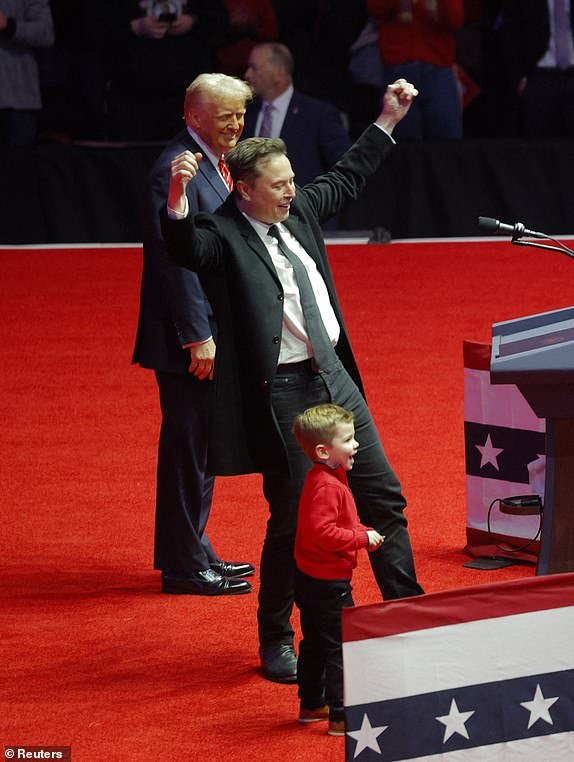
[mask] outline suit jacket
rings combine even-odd
[[[34,48],[43,48],[51,46],[54,41],[53,21],[48,0],[0,0],[0,10],[8,19],[12,19],[15,26],[0,33],[0,109],[37,110],[41,109],[41,98],[38,69],[34,53]]]
[[[298,185],[303,186],[312,181],[335,164],[350,146],[349,136],[343,124],[339,111],[332,105],[294,90],[280,135],[286,144],[288,156],[292,165]],[[262,105],[260,99],[248,104],[245,120],[244,138],[254,136],[257,118]]]
[[[239,210],[232,194],[214,215],[201,214],[181,220],[168,219],[165,210],[162,216],[163,228],[168,252],[179,264],[199,272],[219,324],[219,338],[211,400],[208,469],[211,473],[227,475],[254,472],[270,472],[289,473],[286,451],[271,406],[271,386],[276,370],[279,355],[283,315],[283,291],[267,249],[253,228]],[[328,217],[339,212],[345,202],[356,198],[385,155],[391,150],[392,142],[382,130],[372,124],[357,142],[330,171],[303,189],[298,189],[286,225],[314,260],[325,281],[333,308],[341,327],[341,334],[336,350],[343,364],[361,389],[361,382],[349,342],[328,261],[320,225]]]
[[[169,164],[175,156],[185,150],[202,151],[185,128],[174,138],[157,159],[149,175],[144,197],[143,212],[143,265],[138,326],[132,362],[158,371],[187,373],[190,361],[189,350],[182,349],[182,345],[204,340],[217,334],[213,313],[197,275],[189,270],[178,266],[168,258],[161,229],[159,211],[166,204],[169,182]],[[210,161],[205,157],[200,163],[198,174],[186,188],[191,213],[214,211],[227,197],[229,191]]]

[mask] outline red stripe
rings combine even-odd
[[[491,345],[482,343],[467,341],[463,341],[463,350],[464,368],[489,371],[490,369]]]
[[[441,592],[361,607],[344,609],[342,619],[343,641],[347,642],[389,636],[412,631],[543,610],[570,606],[574,605],[574,573],[536,577],[529,579],[483,585]]]

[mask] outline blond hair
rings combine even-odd
[[[214,73],[203,73],[197,76],[186,89],[184,104],[184,115],[187,116],[189,110],[222,97],[236,97],[243,100],[247,103],[254,97],[249,85],[241,79],[221,73]]]
[[[355,420],[353,413],[333,403],[326,403],[308,409],[296,416],[293,427],[293,433],[297,442],[309,459],[313,460],[315,456],[315,449],[318,444],[330,444],[335,436],[339,425],[351,423]]]

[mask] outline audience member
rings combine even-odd
[[[200,73],[214,70],[213,44],[227,31],[228,15],[223,0],[115,0],[100,4],[97,19],[100,40],[103,47],[109,79],[107,99],[109,139],[126,141],[169,140],[181,126],[181,93],[189,82]]]
[[[246,102],[251,96],[250,88],[242,81],[220,74],[201,74],[187,88],[184,108],[186,127],[169,143],[152,168],[145,192],[143,223],[143,250],[144,256],[139,319],[133,362],[154,370],[159,390],[162,418],[158,455],[154,567],[162,572],[162,590],[166,593],[209,595],[244,593],[251,589],[248,582],[237,578],[251,575],[254,569],[250,564],[220,561],[205,532],[212,499],[214,477],[206,475],[208,412],[215,353],[216,329],[212,311],[196,274],[169,262],[160,228],[159,210],[167,198],[171,159],[183,151],[203,157],[196,181],[187,187],[187,199],[191,213],[215,210],[229,194],[227,169],[221,162],[222,154],[235,145],[241,134]]]
[[[480,89],[478,96],[465,110],[464,117],[465,136],[476,137],[511,137],[520,135],[520,96],[526,80],[547,48],[548,23],[545,0],[531,0],[530,4],[519,0],[483,0],[475,24],[479,37],[479,62],[472,74]],[[464,41],[459,39],[459,51]]]
[[[41,108],[41,97],[37,65],[34,55],[36,49],[52,45],[54,40],[53,23],[48,0],[0,0],[0,145],[11,146],[28,146],[34,144],[36,139],[38,114]]]
[[[379,21],[379,46],[384,69],[383,88],[399,76],[405,77],[416,84],[420,95],[407,117],[397,130],[397,137],[401,139],[421,140],[439,138],[462,138],[462,107],[459,86],[453,68],[455,61],[455,32],[464,23],[463,0],[368,0],[368,12]]]
[[[379,50],[378,37],[378,23],[370,17],[356,40],[350,48],[349,72],[353,83],[353,91],[348,110],[350,135],[355,138],[375,119],[379,110],[380,102],[381,84],[383,80],[383,69]]]
[[[361,444],[349,482],[362,520],[386,536],[385,551],[369,554],[377,583],[386,599],[422,593],[415,573],[400,484],[386,458],[377,431],[365,401],[330,270],[320,225],[358,195],[394,146],[390,134],[409,109],[417,92],[411,84],[402,79],[387,88],[382,113],[332,169],[301,190],[294,185],[294,174],[281,139],[254,138],[240,142],[226,154],[235,191],[214,215],[189,215],[186,189],[201,170],[196,154],[185,151],[172,161],[167,216],[162,219],[168,254],[179,264],[199,272],[219,325],[219,342],[210,412],[209,467],[216,474],[263,473],[263,487],[270,511],[261,560],[258,621],[263,675],[276,682],[296,682],[296,661],[290,617],[293,604],[294,544],[299,496],[310,465],[295,441],[292,431],[294,416],[309,407],[331,401],[353,412]]]
[[[350,48],[359,35],[367,20],[366,0],[273,0],[276,9],[279,25],[279,40],[289,48],[295,63],[295,87],[306,94],[332,103],[343,113],[348,113],[353,95],[353,83],[349,72]]]
[[[251,50],[256,43],[260,42],[277,40],[278,34],[278,27],[275,11],[271,0],[224,0],[229,14],[229,28],[226,36],[217,51],[217,70],[227,74],[242,77],[245,72]]]
[[[103,64],[95,33],[93,8],[97,0],[50,0],[55,32],[54,46],[37,51],[43,107],[39,123],[40,139],[57,142],[69,142],[76,139],[102,140],[104,136],[104,105],[105,77]]]
[[[297,669],[298,694],[300,699],[299,722],[306,723],[329,719],[329,735],[345,735],[343,692],[343,664],[341,619],[342,609],[354,606],[350,581],[359,549],[378,550],[385,539],[375,530],[360,523],[354,499],[347,480],[347,473],[352,468],[359,444],[356,440],[353,414],[337,405],[323,404],[306,410],[295,418],[294,429],[295,439],[313,465],[305,480],[299,505],[295,546],[295,575],[294,579],[295,601],[299,609],[302,634]]]
[[[293,88],[293,61],[290,51],[281,43],[263,43],[254,47],[250,55],[245,77],[257,97],[248,107],[245,122],[245,136],[280,137],[286,142],[288,154],[299,185],[305,185],[334,164],[350,146],[350,140],[339,113],[332,105],[303,94]]]
[[[530,18],[534,33],[543,33],[545,52],[527,79],[521,95],[521,133],[529,137],[574,137],[574,0],[547,0],[543,7],[544,19],[537,24],[535,15]]]

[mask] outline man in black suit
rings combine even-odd
[[[212,384],[216,331],[212,310],[196,275],[170,261],[166,253],[159,220],[159,211],[166,201],[172,159],[183,151],[204,155],[195,183],[187,188],[188,207],[194,212],[215,210],[230,193],[224,177],[228,170],[220,161],[224,153],[236,144],[242,132],[246,102],[251,96],[250,88],[243,81],[221,74],[200,74],[186,90],[184,109],[186,126],[170,143],[155,162],[148,179],[144,201],[143,228],[143,249],[144,257],[139,318],[133,362],[154,370],[159,389],[162,418],[158,456],[154,568],[162,571],[162,592],[169,593],[212,595],[244,593],[251,591],[250,583],[241,578],[252,574],[255,568],[251,564],[220,561],[205,533],[213,492],[213,477],[205,474],[207,448],[209,400]]]
[[[293,550],[299,494],[310,465],[292,435],[293,417],[307,407],[331,401],[353,411],[360,448],[349,478],[361,520],[387,537],[383,547],[369,556],[377,582],[385,599],[421,594],[415,572],[400,485],[387,460],[362,393],[361,382],[342,317],[320,227],[324,220],[357,196],[394,144],[389,134],[408,111],[417,90],[405,80],[398,80],[385,92],[383,112],[335,166],[304,189],[295,188],[293,172],[282,140],[254,138],[241,142],[225,155],[234,181],[234,192],[214,215],[191,215],[184,188],[200,171],[199,155],[187,151],[174,159],[163,230],[169,255],[180,264],[198,272],[219,322],[220,334],[211,403],[208,469],[217,474],[263,473],[263,490],[269,503],[270,515],[261,559],[258,621],[263,675],[276,682],[295,682],[296,662],[290,618],[293,604]]]
[[[350,139],[337,109],[333,105],[293,90],[293,59],[286,45],[271,42],[256,45],[251,52],[245,77],[258,98],[247,107],[244,136],[281,137],[286,144],[288,154],[298,185],[303,186],[328,169],[343,155],[350,145]],[[269,108],[270,114],[267,120],[263,117]]]

